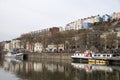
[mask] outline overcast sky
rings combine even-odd
[[[94,16],[100,14],[100,15],[105,14],[110,14],[114,12],[120,12],[120,0],[0,0],[0,41],[6,40],[10,40],[20,36],[23,33],[25,33],[36,30],[43,29],[55,26],[64,26],[68,23],[75,20],[91,16]]]

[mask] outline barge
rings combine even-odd
[[[117,60],[120,61],[120,56],[116,56],[115,54],[109,53],[110,54],[106,53],[96,53],[89,50],[87,50],[83,53],[78,52],[80,51],[76,51],[71,57],[73,61],[86,62],[93,64],[109,64],[109,61],[113,60]]]

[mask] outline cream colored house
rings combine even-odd
[[[4,51],[6,51],[10,52],[11,50],[11,41],[7,41],[4,45]]]
[[[12,49],[19,48],[17,49],[21,48],[20,41],[19,39],[13,39],[11,42],[11,49]]]
[[[116,15],[116,17],[119,21],[120,17],[120,12],[117,12]]]
[[[59,44],[58,47],[58,52],[60,52],[64,51],[64,44]]]
[[[57,51],[57,45],[51,44],[49,45],[48,45],[47,49],[46,47],[47,52],[53,52]]]
[[[34,48],[34,52],[40,52],[40,54],[43,50],[43,45],[40,43],[35,43]]]

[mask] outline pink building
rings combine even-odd
[[[119,19],[120,19],[120,12],[117,12],[116,14],[116,18]]]

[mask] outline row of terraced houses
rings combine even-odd
[[[115,13],[115,12],[109,15],[107,14],[100,16],[100,15],[88,17],[89,18],[79,19],[77,20],[69,23],[65,25],[67,26],[63,27],[54,27],[40,30],[34,31],[33,31],[26,33],[25,33],[20,36],[23,36],[27,34],[35,35],[36,36],[41,35],[45,35],[50,36],[56,33],[56,32],[60,32],[69,30],[73,30],[86,29],[90,27],[91,27],[92,24],[102,21],[103,21],[119,20],[120,18],[120,12]],[[20,39],[18,38],[19,39],[15,39],[8,41],[4,42],[4,51],[10,51],[15,48],[24,48],[24,47],[21,43]],[[43,48],[43,44],[41,43],[36,42],[34,46],[34,47],[30,44],[28,42],[26,45],[26,50],[31,51],[34,49],[34,52],[42,52],[44,47]],[[45,49],[49,52],[53,52],[57,49],[59,50],[57,51],[63,51],[65,50],[65,46],[64,44],[60,44],[59,43],[58,48],[57,47],[55,44],[49,44]],[[118,34],[119,37],[120,33],[120,31]]]

